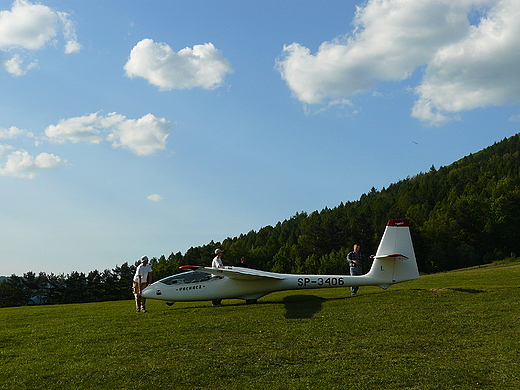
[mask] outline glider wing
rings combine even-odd
[[[200,272],[210,273],[211,274],[225,276],[231,279],[254,281],[277,280],[281,280],[286,279],[284,275],[264,271],[241,267],[232,267],[216,268],[196,266],[181,266],[180,269],[189,270],[196,270]]]

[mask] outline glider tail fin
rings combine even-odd
[[[373,264],[367,276],[381,281],[379,286],[386,289],[389,285],[419,278],[419,274],[407,219],[406,220],[389,220],[375,256]]]

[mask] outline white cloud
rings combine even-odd
[[[58,20],[56,12],[46,6],[39,4],[32,4],[24,0],[15,0],[11,10],[0,11],[0,48],[4,49],[15,47],[20,47],[29,50],[39,50],[48,42],[57,35],[57,26]]]
[[[411,115],[420,119],[434,123],[441,123],[452,119],[448,115],[472,108],[520,102],[520,71],[517,64],[520,60],[520,42],[517,38],[520,32],[520,2],[512,0],[370,0],[362,7],[358,7],[351,34],[322,44],[315,55],[309,49],[297,43],[284,46],[283,55],[277,61],[277,68],[296,98],[306,104],[320,104],[327,101],[370,91],[380,82],[405,80],[419,67],[426,67],[423,80],[416,90],[418,97]],[[467,16],[475,10],[481,10],[480,20],[472,25]]]
[[[152,194],[147,197],[147,199],[155,202],[159,202],[159,201],[163,200],[163,197],[158,194]]]
[[[143,156],[153,154],[158,151],[166,148],[166,142],[172,127],[171,123],[162,118],[158,118],[150,113],[138,119],[128,119],[124,116],[116,113],[111,113],[106,116],[100,116],[96,113],[85,116],[63,119],[56,125],[50,125],[45,130],[45,135],[57,143],[70,142],[85,142],[93,144],[98,144],[104,141],[110,141],[114,147],[120,147],[129,150],[135,154]]]
[[[45,153],[40,153],[39,155],[35,156],[30,155],[27,151],[21,149],[13,151],[13,147],[9,145],[4,145],[0,144],[0,157],[2,160],[3,164],[0,164],[0,176],[9,176],[23,178],[34,179],[38,172],[45,169],[55,169],[66,163],[60,157],[53,154]]]
[[[74,23],[69,19],[69,15],[63,12],[58,12],[58,16],[61,23],[62,24],[63,34],[66,41],[65,50],[65,54],[75,53],[80,51],[82,47],[77,40],[77,35],[75,29]]]
[[[113,146],[127,149],[138,155],[150,155],[159,150],[165,149],[167,138],[171,129],[171,124],[163,118],[158,118],[151,114],[148,114],[137,120],[130,119],[122,121],[119,125],[114,128],[110,139],[114,141]]]
[[[36,61],[26,66],[23,65],[23,60],[18,54],[14,54],[12,58],[3,62],[3,66],[5,70],[9,73],[14,76],[20,76],[24,75],[31,69],[35,68],[37,65]]]
[[[57,125],[51,125],[46,128],[45,131],[46,136],[57,142],[62,143],[66,141],[73,142],[73,143],[84,142],[95,144],[99,144],[106,138],[99,129],[104,127],[102,123],[103,118],[98,117],[97,113],[94,113],[87,116],[77,117],[66,119],[61,119]]]
[[[12,150],[14,147],[10,145],[2,144],[0,144],[0,157],[1,157]]]
[[[76,41],[68,41],[66,44],[65,49],[65,53],[68,54],[78,52],[80,51],[82,46]]]
[[[420,119],[428,119],[429,114],[452,113],[483,107],[520,103],[520,39],[520,2],[513,0],[499,1],[476,26],[471,26],[468,35],[463,39],[440,49],[429,64],[422,82],[415,90],[419,97],[415,104],[412,115]]]
[[[158,86],[161,90],[185,89],[200,87],[207,89],[213,89],[223,84],[225,76],[233,71],[228,61],[218,49],[211,43],[196,45],[192,48],[187,47],[175,53],[170,46],[164,43],[156,43],[151,39],[143,39],[131,50],[130,57],[124,68],[127,76],[131,78],[136,77],[142,77],[152,84]]]
[[[1,128],[0,126],[0,139],[14,139],[20,136],[24,136],[33,137],[32,133],[26,131],[22,129],[20,129],[14,126],[9,127],[11,128]]]
[[[26,50],[31,51],[39,50],[45,47],[48,43],[53,41],[60,31],[62,32],[66,42],[65,47],[65,52],[70,53],[79,51],[82,47],[77,41],[76,34],[73,23],[69,18],[68,14],[56,11],[42,4],[33,4],[26,0],[15,0],[12,6],[11,10],[6,10],[0,11],[0,50],[5,51],[19,50],[22,55]],[[2,65],[8,72],[14,75],[22,75],[35,66],[35,62],[31,62],[27,67],[23,68],[23,60],[19,54],[15,54],[11,59],[3,62]]]

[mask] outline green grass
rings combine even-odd
[[[348,288],[280,292],[261,298],[258,305],[245,305],[241,300],[227,300],[222,307],[211,307],[209,302],[177,303],[171,307],[156,301],[148,301],[149,313],[135,313],[132,301],[0,309],[0,389],[259,389],[520,389],[520,263],[504,264],[426,276],[418,280],[393,286],[387,291],[371,287],[361,288],[358,296],[350,298]]]

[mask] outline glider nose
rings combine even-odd
[[[152,284],[144,289],[142,292],[142,297],[147,298],[154,298],[156,294],[156,289],[154,285]]]

